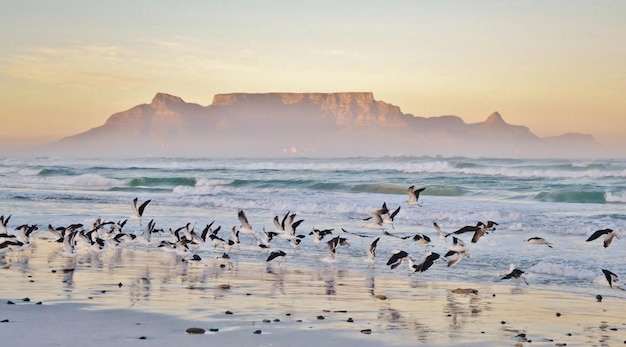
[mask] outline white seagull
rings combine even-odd
[[[141,221],[144,211],[146,207],[151,201],[152,200],[147,200],[138,206],[138,199],[136,196],[131,202],[131,206],[133,213],[132,217],[130,218],[138,219],[141,226]]]
[[[247,218],[243,210],[239,210],[238,213],[238,217],[241,223],[241,226],[236,230],[240,233],[248,235],[252,235],[258,242],[259,238],[259,237],[256,231],[254,231],[252,227],[249,223]]]
[[[603,229],[595,231],[586,241],[589,242],[594,240],[598,238],[603,235],[604,235],[604,239],[603,244],[605,249],[606,248],[610,245],[614,238],[619,238],[615,232],[611,229],[606,228],[608,229]]]
[[[409,199],[404,202],[410,205],[416,205],[420,206],[422,205],[418,203],[419,197],[421,192],[425,190],[425,186],[424,188],[415,189],[415,185],[411,185],[407,190],[408,198]]]

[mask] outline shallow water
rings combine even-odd
[[[236,211],[243,208],[256,231],[274,230],[272,219],[290,211],[305,221],[297,228],[299,233],[307,236],[296,250],[284,240],[273,240],[272,248],[287,251],[287,264],[315,269],[355,270],[364,274],[409,277],[409,269],[405,265],[393,271],[384,265],[394,249],[403,249],[419,261],[426,250],[409,240],[403,241],[363,227],[363,218],[386,202],[391,210],[401,206],[394,228],[387,231],[400,236],[427,234],[433,241],[430,250],[444,255],[450,243],[441,241],[433,227],[434,220],[447,232],[481,221],[493,220],[499,223],[497,230],[471,245],[469,234],[458,235],[467,243],[471,256],[449,269],[442,260],[425,273],[413,276],[422,279],[488,284],[499,279],[499,272],[507,269],[511,262],[524,271],[532,288],[553,289],[582,293],[597,293],[624,298],[624,293],[591,282],[601,277],[603,267],[619,275],[626,273],[626,244],[617,238],[609,248],[603,248],[601,240],[584,242],[593,231],[606,228],[622,232],[626,218],[626,160],[547,160],[389,157],[385,158],[311,159],[302,158],[221,160],[178,158],[92,159],[36,158],[27,159],[11,158],[0,159],[0,215],[12,215],[9,230],[23,224],[37,224],[43,231],[49,223],[56,227],[77,223],[89,225],[98,217],[116,221],[128,218],[131,213],[129,202],[135,197],[153,200],[146,209],[143,226],[136,220],[128,220],[126,232],[141,233],[147,220],[154,219],[158,228],[175,229],[188,223],[197,230],[212,222],[221,227],[220,236],[227,239],[231,228],[239,224]],[[325,244],[314,244],[308,234],[313,228],[334,228],[334,236],[347,237],[352,246],[338,248],[335,264],[319,262],[326,252]],[[254,239],[242,235],[242,245],[229,252],[235,262],[264,263],[268,252],[258,248]],[[406,188],[410,185],[427,188],[420,197],[422,206],[406,206]],[[365,248],[378,235],[378,262],[373,266],[364,262]],[[225,251],[208,247],[194,251],[203,258],[213,258]],[[546,238],[555,248],[529,244],[524,240],[536,236]],[[116,267],[100,260],[84,260],[81,255],[76,261],[93,261],[96,267]],[[372,237],[361,238],[343,233],[342,229]],[[51,236],[41,230],[35,237],[45,239]],[[169,264],[174,272],[180,266]],[[153,236],[165,240],[166,234]],[[155,252],[156,262],[162,256]]]

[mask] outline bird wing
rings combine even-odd
[[[605,234],[612,232],[612,230],[610,229],[602,229],[596,231],[586,240],[587,242],[592,241],[596,239]]]

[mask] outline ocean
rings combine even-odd
[[[116,222],[130,217],[132,199],[151,200],[144,213],[142,225],[130,218],[123,230],[139,234],[149,220],[154,220],[157,228],[176,229],[189,223],[198,232],[214,220],[213,227],[221,226],[220,236],[228,240],[232,226],[239,226],[238,211],[244,210],[251,224],[258,232],[274,230],[273,218],[291,212],[304,221],[297,227],[297,234],[306,235],[296,249],[284,239],[274,238],[270,250],[280,249],[287,253],[286,265],[324,269],[330,267],[388,276],[414,277],[415,281],[444,281],[497,284],[510,263],[523,270],[529,287],[614,296],[626,298],[623,291],[592,282],[603,277],[602,268],[626,277],[626,239],[616,239],[605,249],[601,239],[585,242],[595,230],[610,228],[621,234],[626,224],[626,159],[561,159],[554,160],[424,157],[402,157],[323,159],[289,157],[270,159],[151,158],[116,159],[43,157],[28,159],[0,157],[0,215],[10,216],[9,231],[23,224],[38,224],[35,238],[50,238],[46,228],[80,223],[89,226],[97,217]],[[455,235],[466,243],[471,256],[450,267],[441,259],[424,273],[412,273],[405,264],[393,270],[385,264],[394,250],[404,250],[418,262],[427,250],[444,255],[453,237],[442,240],[433,226],[434,221],[446,232],[489,220],[498,222],[496,229],[472,244],[470,233]],[[428,235],[432,245],[425,249],[412,240],[384,235],[382,231],[363,228],[370,211],[380,208],[384,202],[392,210],[401,207],[389,232],[397,236]],[[234,262],[265,262],[269,250],[260,249],[252,236],[241,235],[241,244],[227,251]],[[333,236],[346,237],[351,245],[337,248],[336,262],[331,264],[319,260],[326,254],[326,243],[316,244],[308,233],[313,229],[333,229]],[[366,246],[379,236],[376,264],[364,262]],[[420,205],[407,205],[407,187],[426,187],[420,196]],[[208,258],[221,255],[225,250],[208,246],[193,251],[200,256]],[[553,248],[526,242],[531,237],[541,237],[553,244]],[[168,233],[153,235],[154,242],[169,239]],[[500,283],[510,285],[516,283],[507,279]]]

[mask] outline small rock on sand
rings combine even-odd
[[[452,290],[452,293],[459,294],[478,294],[478,290],[470,288],[458,288]]]
[[[205,333],[205,329],[192,327],[193,328],[188,328],[186,331],[186,333],[191,334],[203,334]]]

